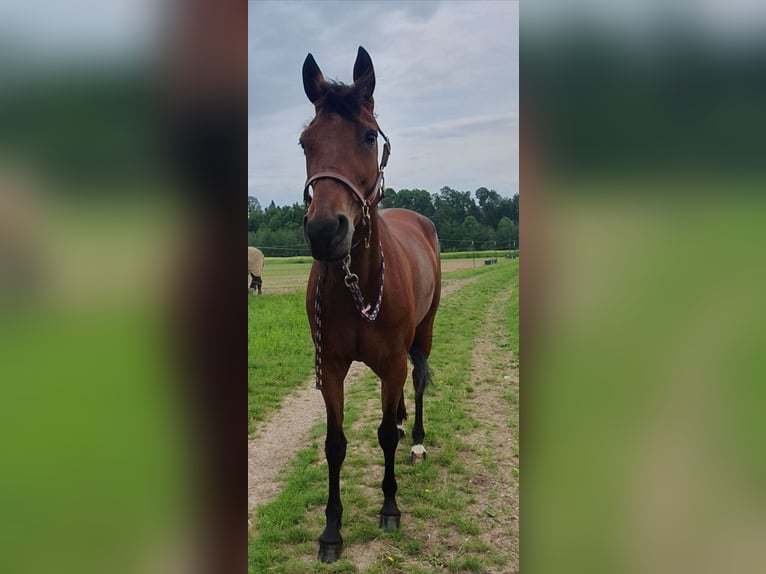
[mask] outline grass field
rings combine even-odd
[[[305,310],[305,286],[310,266],[309,258],[294,257],[267,259],[269,268],[267,281],[281,284],[280,292],[270,293],[275,287],[264,287],[264,296],[249,296],[248,313],[248,396],[249,432],[253,431],[255,422],[265,420],[271,412],[278,408],[286,395],[306,382],[313,374],[313,345]],[[461,259],[443,262],[442,284],[446,285],[453,281],[481,274],[495,268],[491,266],[478,266],[474,269],[472,259]],[[519,317],[516,309],[516,322]]]
[[[345,430],[350,445],[341,476],[346,550],[339,563],[324,566],[316,560],[317,538],[323,528],[327,486],[327,469],[323,454],[324,422],[312,427],[305,449],[299,451],[283,474],[283,488],[274,500],[255,508],[249,542],[249,572],[272,572],[513,572],[518,566],[516,489],[518,477],[518,284],[518,259],[444,274],[445,283],[460,287],[445,296],[437,317],[431,363],[434,382],[425,397],[426,462],[409,467],[409,435],[397,450],[398,501],[402,514],[402,529],[387,535],[378,530],[377,517],[382,498],[381,487],[383,457],[375,436],[379,418],[379,383],[370,372],[347,390]],[[265,400],[271,393],[284,395],[290,385],[306,384],[312,373],[312,349],[300,293],[250,299],[250,406],[251,430],[278,407],[278,400]],[[268,309],[275,305],[292,307],[279,314]],[[413,405],[411,383],[407,384],[408,404]],[[257,337],[269,341],[256,343]]]
[[[313,259],[310,257],[299,256],[295,257],[275,258],[266,257],[263,272],[263,295],[275,295],[304,290]],[[441,258],[442,270],[445,274],[456,270],[483,266],[486,259],[495,259],[502,260],[506,252],[500,251],[488,251],[486,252],[478,252],[442,253]]]
[[[253,423],[264,420],[266,415],[279,407],[284,397],[292,390],[305,382],[313,371],[314,359],[314,349],[305,312],[304,293],[299,291],[268,297],[250,297],[248,313],[248,398],[249,430],[253,431]]]
[[[511,253],[515,254],[518,258],[519,249],[510,251],[506,250],[497,249],[495,250],[474,251],[448,252],[442,252],[440,256],[441,260],[444,261],[456,259],[464,259],[473,258],[477,259],[494,258],[502,258]]]

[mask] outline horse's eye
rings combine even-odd
[[[374,144],[377,140],[378,135],[376,131],[372,130],[370,130],[366,133],[365,138],[365,142],[370,145]]]

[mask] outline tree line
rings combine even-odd
[[[519,232],[519,194],[509,198],[501,196],[494,190],[480,187],[472,194],[468,191],[460,191],[444,186],[437,194],[420,189],[399,189],[387,188],[381,204],[382,208],[399,207],[413,210],[429,218],[435,223],[443,252],[482,250],[508,250],[518,248]],[[248,196],[248,244],[261,248],[266,256],[288,256],[309,254],[303,236],[302,223],[306,206],[297,202],[288,206],[276,206],[273,201],[264,210],[255,196]]]

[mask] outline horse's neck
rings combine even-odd
[[[381,261],[380,215],[379,215],[377,206],[372,209],[370,219],[369,242],[369,247],[365,247],[364,235],[363,234],[357,246],[351,252],[351,268],[352,272],[358,275],[361,283],[364,284],[371,281],[377,283],[380,269]]]

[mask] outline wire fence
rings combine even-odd
[[[440,249],[442,254],[456,253],[475,254],[482,253],[482,256],[494,253],[494,257],[503,257],[514,258],[519,256],[519,246],[517,241],[500,242],[496,241],[479,241],[467,239],[462,240],[440,240]],[[311,254],[307,244],[302,243],[298,244],[266,246],[260,245],[251,245],[260,248],[266,257],[279,257],[310,256]]]

